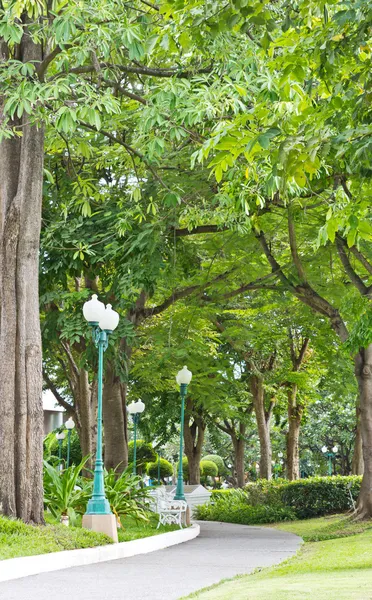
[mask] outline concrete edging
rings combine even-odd
[[[69,550],[32,556],[0,560],[0,582],[21,578],[42,573],[60,570],[68,568],[92,564],[134,556],[140,554],[144,554],[159,550],[191,540],[197,537],[200,532],[200,527],[197,523],[188,528],[126,542],[84,549]]]

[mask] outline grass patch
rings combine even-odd
[[[87,530],[80,527],[68,527],[58,524],[42,526],[38,526],[28,525],[18,520],[13,520],[0,516],[0,560],[24,556],[28,556],[73,549],[82,548],[87,548],[112,543],[112,539],[105,535]]]
[[[136,521],[130,517],[121,518],[123,528],[118,530],[118,534],[119,542],[129,541],[177,530],[180,528],[176,525],[161,525],[157,530],[158,520],[158,516],[151,514],[149,517],[149,521]]]
[[[276,524],[275,527],[295,534],[303,538],[304,542],[314,542],[321,541],[343,537],[347,537],[361,533],[372,528],[372,521],[353,521],[351,517],[347,515],[333,515],[324,517],[306,520],[296,521],[283,524]]]
[[[97,533],[81,527],[81,517],[77,518],[77,527],[67,527],[58,523],[52,515],[45,513],[46,526],[38,526],[28,525],[19,520],[13,520],[0,516],[0,560],[82,548],[87,548],[114,543],[112,539],[103,534]],[[128,517],[122,519],[123,529],[118,530],[119,542],[130,541],[176,530],[179,528],[173,525],[161,526],[157,529],[158,519],[156,515],[151,514],[148,521],[136,521],[132,518]]]
[[[320,518],[277,525],[280,529],[292,532],[308,540],[296,556],[275,567],[261,570],[252,575],[242,576],[189,596],[199,600],[311,600],[372,600],[372,522],[353,523],[347,516],[337,515],[332,517]]]

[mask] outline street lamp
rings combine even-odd
[[[323,454],[327,456],[328,458],[328,475],[332,477],[332,461],[336,454],[338,450],[337,446],[332,447],[332,451],[328,451],[328,450],[327,446],[323,446],[321,450],[322,450]]]
[[[192,378],[192,374],[185,365],[178,373],[176,377],[177,384],[180,386],[181,404],[181,419],[180,442],[179,463],[177,484],[176,493],[174,499],[177,500],[185,500],[184,492],[183,477],[183,465],[182,461],[183,449],[183,442],[184,420],[184,409],[185,399],[187,392],[187,387],[190,383]]]
[[[83,526],[98,531],[108,534],[117,542],[117,535],[116,520],[110,509],[110,505],[105,495],[104,484],[104,473],[102,453],[102,397],[103,375],[103,355],[108,346],[108,337],[117,327],[119,320],[119,314],[112,310],[110,303],[105,307],[103,303],[99,301],[95,293],[90,300],[84,304],[83,309],[84,318],[88,321],[92,329],[93,340],[98,350],[98,396],[97,419],[97,443],[92,496],[88,503],[86,512],[83,518]]]
[[[65,433],[63,432],[59,432],[57,433],[56,434],[56,440],[57,438],[59,449],[58,447],[59,466],[59,470],[62,470],[62,464],[61,466],[62,456],[62,445],[63,441],[65,438]]]
[[[67,430],[68,437],[67,448],[67,458],[66,465],[67,469],[69,467],[70,459],[71,439],[71,433],[75,426],[75,424],[71,416],[67,421],[66,420],[65,426]]]
[[[137,426],[139,422],[140,416],[143,412],[145,408],[145,404],[140,400],[136,401],[138,402],[133,402],[129,405],[127,409],[132,418],[134,426],[134,437],[133,460],[133,475],[136,475],[136,456],[137,434]]]

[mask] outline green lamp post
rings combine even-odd
[[[181,415],[180,442],[179,463],[177,485],[176,489],[176,493],[174,497],[175,500],[185,500],[184,490],[183,475],[183,464],[182,460],[183,456],[183,442],[184,420],[184,410],[185,400],[187,392],[187,388],[192,378],[192,374],[185,365],[178,373],[176,377],[176,381],[180,387],[181,403]]]
[[[62,445],[63,441],[65,438],[65,433],[63,432],[59,432],[56,434],[56,438],[58,442],[58,449],[59,467],[60,472],[62,469]]]
[[[141,414],[142,414],[145,408],[145,404],[140,400],[136,401],[138,402],[133,402],[128,406],[127,411],[131,416],[133,421],[134,429],[134,440],[133,453],[133,475],[136,475],[136,457],[137,435],[137,426],[139,422]]]
[[[65,426],[67,430],[68,439],[67,442],[67,455],[66,468],[68,468],[70,463],[71,443],[71,433],[75,426],[75,424],[71,416],[67,421],[66,420]]]
[[[157,470],[157,472],[158,485],[160,485],[160,457],[161,459],[160,454],[160,452],[158,452]]]
[[[333,467],[332,462],[338,450],[338,446],[334,446],[330,452],[327,447],[328,446],[323,446],[322,449],[323,454],[327,456],[328,460],[328,476],[332,476]]]
[[[98,349],[98,396],[97,419],[97,446],[94,472],[93,491],[92,496],[88,503],[86,512],[84,517],[104,516],[109,515],[112,519],[107,520],[108,525],[105,531],[107,533],[117,540],[117,532],[113,531],[111,522],[114,522],[114,515],[111,512],[109,503],[105,495],[104,482],[104,469],[102,451],[102,396],[103,374],[103,355],[108,346],[108,337],[117,326],[119,321],[119,314],[113,311],[109,303],[105,309],[104,304],[97,299],[97,295],[93,295],[91,300],[85,303],[83,309],[84,318],[88,321],[92,328],[93,339],[95,344]],[[94,530],[103,531],[101,523],[105,520],[103,519],[85,519],[86,526],[83,518],[83,525]]]

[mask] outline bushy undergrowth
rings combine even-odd
[[[278,506],[258,505],[254,506],[247,504],[247,497],[244,492],[236,490],[234,494],[220,496],[217,501],[196,508],[196,515],[199,520],[208,520],[251,525],[292,520],[296,519],[296,514],[290,507]]]
[[[244,490],[217,490],[212,492],[212,505],[209,510],[213,516],[207,516],[209,512],[202,507],[200,518],[221,520],[219,513],[225,515],[229,504],[235,511],[239,505],[243,512],[247,508],[270,508],[273,512],[278,511],[278,515],[282,509],[290,510],[294,517],[302,519],[330,514],[349,510],[352,506],[350,494],[355,501],[360,493],[361,477],[357,476],[344,477],[339,475],[334,477],[315,477],[291,482],[281,479],[271,481],[263,480],[247,485]],[[233,519],[231,515],[230,522],[238,522]]]

